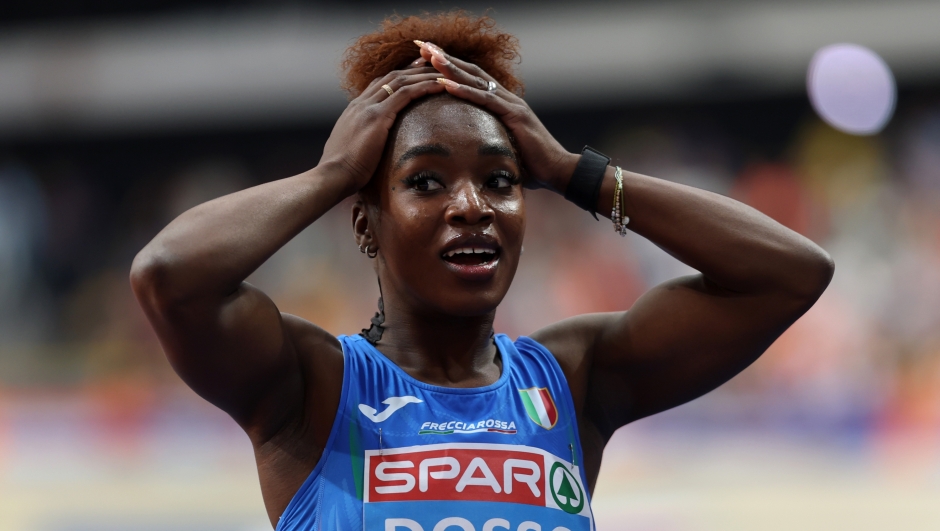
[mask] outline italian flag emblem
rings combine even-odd
[[[547,388],[534,388],[519,389],[520,394],[526,411],[530,419],[537,424],[545,429],[549,429],[553,428],[557,421],[558,417],[557,409],[550,393]]]

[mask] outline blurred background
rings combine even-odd
[[[588,142],[626,168],[725,194],[750,204],[825,247],[837,262],[836,278],[818,303],[744,373],[703,399],[621,429],[608,446],[593,505],[600,530],[940,530],[940,56],[940,3],[735,0],[710,2],[542,1],[497,8],[489,14],[521,40],[527,99],[551,131],[573,152]],[[198,398],[173,374],[128,287],[131,258],[174,216],[207,199],[312,168],[346,99],[337,86],[341,51],[388,14],[455,8],[445,3],[206,0],[5,1],[0,6],[0,531],[195,530],[258,531],[268,529],[249,442],[229,418]],[[498,313],[497,330],[516,337],[574,313],[626,309],[646,288],[690,270],[638,236],[618,238],[609,227],[547,192],[529,192],[526,249],[515,283]],[[358,332],[374,313],[378,292],[370,262],[353,244],[348,204],[342,204],[300,235],[252,276],[283,310],[303,316],[337,334]],[[813,60],[820,49],[840,42],[862,45],[874,60]],[[472,1],[459,5],[478,14],[491,5]]]

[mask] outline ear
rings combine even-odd
[[[357,200],[352,207],[352,222],[355,241],[357,245],[361,249],[367,249],[374,244],[374,237],[372,229],[372,223],[369,217],[368,209],[362,200]]]

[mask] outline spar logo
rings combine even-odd
[[[545,506],[546,502],[545,484],[546,464],[543,454],[517,450],[523,448],[510,445],[471,445],[465,448],[454,445],[430,445],[410,448],[367,452],[364,487],[364,502],[455,500],[472,501],[493,501]],[[491,446],[507,446],[497,450]]]
[[[570,514],[580,514],[587,510],[584,487],[577,467],[542,449],[524,446],[499,444],[450,443],[365,451],[364,482],[364,502],[444,501],[449,500],[497,502],[505,502],[555,508]]]
[[[365,531],[594,531],[593,520],[579,468],[541,448],[503,444],[448,443],[367,451],[364,456],[363,509]]]
[[[538,425],[548,430],[554,427],[558,419],[558,412],[548,388],[539,388],[533,387],[531,388],[518,390],[521,396],[524,407],[529,418]]]

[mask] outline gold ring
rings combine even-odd
[[[384,84],[383,86],[382,84],[382,88],[386,90],[390,96],[394,93],[394,89],[391,88],[388,84]]]

